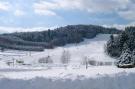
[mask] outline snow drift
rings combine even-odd
[[[81,76],[78,76],[78,79],[73,80],[71,79],[63,79],[65,80],[60,79],[52,80],[54,79],[49,79],[41,77],[37,77],[32,79],[27,80],[19,79],[12,79],[2,78],[0,81],[0,89],[135,89],[135,84],[134,86],[135,78],[135,73],[127,74],[122,73],[120,74],[116,74],[113,76],[112,77],[107,75],[102,76],[98,75],[100,76],[97,78],[92,78],[84,79],[86,78],[82,79],[84,78],[81,79]]]

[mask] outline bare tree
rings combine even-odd
[[[67,65],[70,61],[71,55],[69,51],[67,50],[63,50],[61,58],[61,63],[65,65],[66,68]]]
[[[89,60],[87,56],[84,56],[82,59],[82,60],[81,64],[86,66],[85,67],[87,70],[88,68]]]

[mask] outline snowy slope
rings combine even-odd
[[[30,56],[28,56],[22,59],[26,59],[27,62],[31,63],[31,61],[36,62],[39,58],[44,57],[48,55],[51,56],[52,60],[53,58],[54,63],[59,63],[60,61],[60,60],[63,50],[68,50],[70,52],[71,56],[71,63],[80,63],[80,62],[84,56],[86,56],[93,60],[106,61],[114,61],[114,60],[107,56],[104,52],[104,46],[107,40],[109,39],[110,35],[108,34],[99,34],[101,35],[96,35],[98,36],[93,39],[85,39],[85,41],[78,44],[70,44],[63,47],[59,47],[54,49],[45,49],[45,51],[44,52],[36,53],[29,57]]]
[[[10,60],[14,59],[25,60],[23,61],[27,64],[30,64],[36,66],[34,65],[39,65],[38,62],[38,61],[40,58],[50,56],[51,58],[54,62],[54,64],[60,64],[60,61],[63,50],[65,50],[69,51],[70,55],[71,55],[70,64],[80,64],[84,57],[86,56],[90,59],[92,60],[103,61],[114,61],[114,59],[112,59],[105,54],[104,51],[104,46],[106,42],[109,38],[110,35],[108,34],[102,34],[98,35],[93,39],[85,39],[85,41],[78,44],[70,44],[63,47],[58,47],[54,49],[45,49],[45,51],[43,52],[33,52],[17,51],[13,51],[9,50],[5,52],[0,52],[0,58],[5,61],[6,60]]]

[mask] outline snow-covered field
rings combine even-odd
[[[96,37],[97,38],[91,39],[85,39],[85,41],[81,43],[77,44],[70,44],[63,47],[58,47],[54,49],[48,49],[43,52],[31,52],[17,51],[9,50],[4,52],[0,52],[0,89],[135,89],[135,84],[134,86],[135,78],[135,68],[129,69],[120,69],[118,68],[113,64],[116,59],[113,59],[107,56],[104,52],[104,46],[110,35],[101,34]],[[60,62],[61,58],[64,49],[70,53],[70,61],[67,67],[65,68],[63,64]],[[90,60],[96,60],[96,64],[94,65],[89,65],[88,69],[85,68],[85,65],[82,65],[82,60],[86,57]],[[53,63],[46,64],[44,63],[39,63],[39,59],[49,56],[53,61]],[[22,61],[25,63],[21,64],[17,63],[16,60]],[[105,65],[102,63],[107,63],[105,62],[113,63],[110,65]]]
[[[12,61],[13,59],[16,60],[22,60],[27,64],[29,64],[33,66],[40,66],[39,62],[38,64],[39,59],[45,57],[50,56],[53,61],[53,65],[57,64],[61,64],[61,62],[60,62],[63,51],[64,50],[68,51],[70,54],[70,63],[68,64],[74,64],[78,65],[81,64],[81,60],[82,61],[84,57],[88,57],[90,61],[91,60],[101,61],[108,61],[113,62],[114,60],[107,56],[104,52],[104,46],[107,40],[108,40],[110,35],[98,35],[96,38],[92,39],[85,39],[85,41],[81,43],[77,44],[70,44],[63,47],[58,47],[54,49],[45,49],[45,51],[43,52],[28,52],[20,51],[22,52],[16,51],[11,51],[13,50],[8,51],[10,50],[4,52],[0,52],[0,57],[2,61],[10,61],[8,60]]]

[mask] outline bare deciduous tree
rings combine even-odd
[[[71,55],[69,51],[67,50],[63,50],[61,58],[61,63],[65,65],[66,68],[67,65],[70,61]]]
[[[87,56],[84,56],[82,59],[81,65],[82,64],[83,66],[84,64],[87,70],[88,68],[89,60]]]

